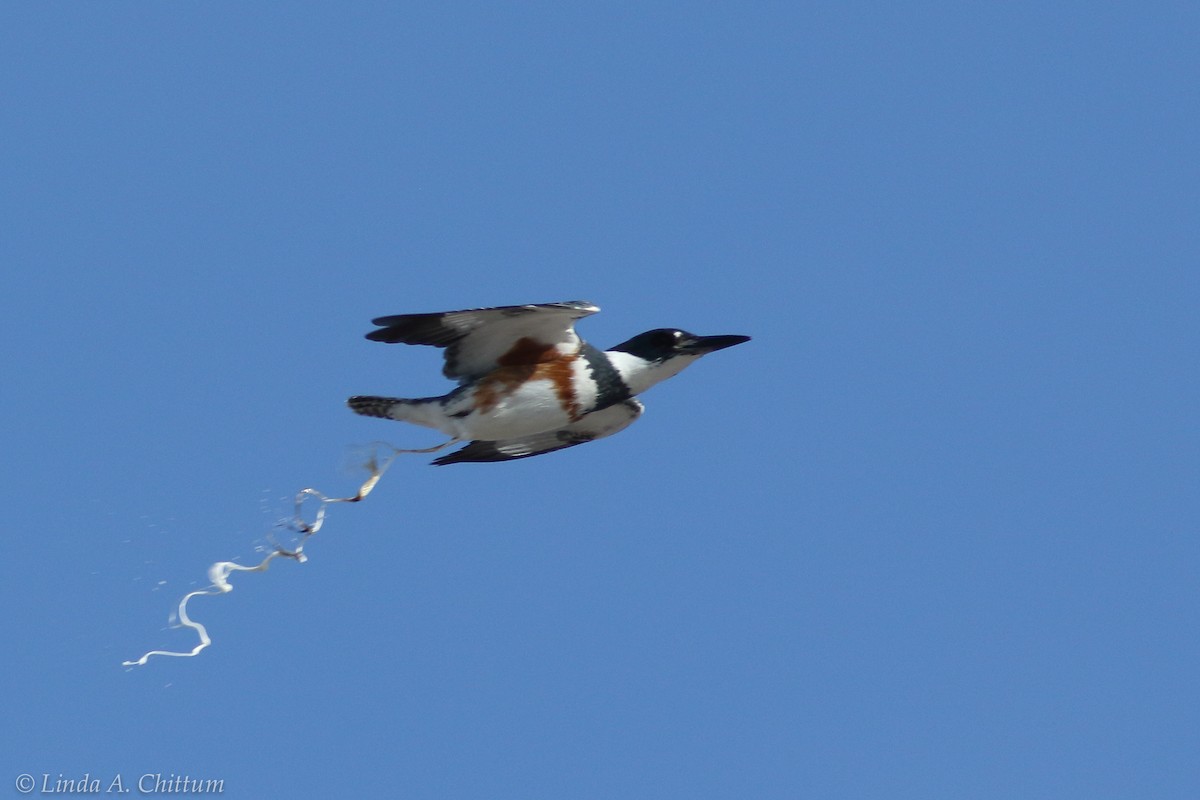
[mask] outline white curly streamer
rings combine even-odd
[[[399,449],[382,442],[373,443],[376,450],[365,463],[371,474],[360,486],[356,494],[350,497],[332,498],[312,488],[304,488],[295,495],[292,528],[302,536],[299,544],[291,550],[278,545],[255,566],[247,566],[228,561],[216,562],[209,567],[208,574],[210,585],[206,588],[190,592],[180,599],[176,612],[180,626],[195,630],[200,641],[191,651],[151,650],[135,660],[121,662],[124,667],[143,666],[154,656],[177,657],[195,657],[213,642],[204,625],[190,618],[187,612],[188,601],[197,596],[226,594],[234,589],[228,578],[235,572],[265,572],[273,558],[284,557],[303,563],[308,560],[303,551],[305,541],[321,529],[325,521],[328,506],[334,503],[346,503],[359,502],[365,499],[397,456],[402,454],[435,452],[455,443],[458,439],[452,439],[437,446],[421,449]],[[318,499],[319,504],[312,522],[305,521],[302,516],[303,504],[310,497]],[[377,455],[380,448],[390,450],[391,454],[381,461]]]

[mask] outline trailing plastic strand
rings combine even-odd
[[[200,640],[191,651],[151,650],[135,660],[122,662],[123,667],[144,666],[151,657],[194,657],[210,645],[212,640],[203,624],[190,618],[187,608],[191,599],[198,596],[227,594],[233,590],[229,577],[236,572],[265,572],[273,559],[283,557],[303,564],[308,558],[303,551],[306,540],[319,532],[325,523],[328,506],[337,503],[355,503],[364,500],[375,487],[384,473],[399,454],[432,453],[458,441],[453,439],[431,448],[402,450],[383,443],[375,443],[366,464],[370,475],[360,486],[356,494],[349,497],[329,497],[314,488],[303,488],[295,495],[293,516],[288,526],[300,536],[299,543],[289,549],[277,544],[257,565],[248,566],[229,561],[216,562],[208,568],[209,587],[185,594],[179,602],[175,613],[179,626],[193,629]],[[305,502],[315,498],[318,504],[312,521],[306,521],[303,514]],[[391,451],[385,458],[379,459],[379,450]]]

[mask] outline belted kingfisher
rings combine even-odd
[[[513,460],[538,455],[602,438],[623,430],[642,413],[643,404],[634,397],[676,374],[705,354],[746,342],[751,337],[740,335],[698,336],[679,329],[652,329],[603,352],[579,339],[573,322],[601,310],[585,300],[382,317],[372,320],[380,328],[365,335],[368,340],[446,348],[443,373],[460,385],[445,396],[413,399],[372,396],[350,396],[348,406],[358,414],[408,422],[442,431],[457,440],[471,440],[466,447],[431,462],[436,465]]]

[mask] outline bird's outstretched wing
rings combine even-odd
[[[533,364],[578,352],[581,342],[573,328],[575,320],[599,311],[598,307],[585,301],[569,301],[557,303],[501,307],[434,313],[385,316],[372,320],[380,328],[365,335],[372,341],[446,347],[444,375],[463,383],[482,377],[497,367]]]
[[[588,414],[578,421],[559,429],[519,438],[495,441],[474,441],[458,451],[432,461],[436,465],[470,462],[491,462],[513,460],[542,454],[585,443],[617,433],[632,424],[642,413],[644,405],[636,399],[630,399]]]

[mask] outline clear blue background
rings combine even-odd
[[[134,779],[147,772],[222,779],[228,797],[577,798],[1195,798],[1200,792],[1198,478],[1200,14],[1195,3],[661,3],[12,3],[0,8],[3,485],[4,719],[0,732],[3,797],[19,773]],[[445,391],[438,352],[364,341],[374,315],[575,298],[603,306],[580,330],[601,347],[660,325],[755,337],[649,392],[644,418],[620,436],[558,454],[505,465],[427,467],[429,457],[405,456],[363,505],[333,507],[305,565],[277,561],[266,574],[236,576],[233,594],[192,602],[216,643],[198,657],[119,666],[153,647],[191,648],[194,635],[167,627],[168,612],[217,559],[251,561],[299,487],[353,493],[355,446],[382,437],[402,447],[434,444],[431,432],[354,416],[343,405],[351,393],[430,394]]]

